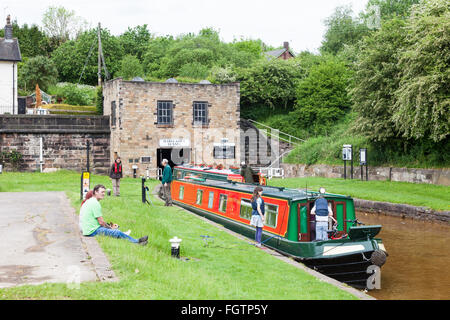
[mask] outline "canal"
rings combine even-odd
[[[357,219],[367,225],[382,224],[382,230],[377,237],[381,237],[389,255],[386,263],[381,270],[381,290],[369,290],[368,294],[380,300],[450,300],[450,226],[445,224],[407,219],[379,214],[372,214],[357,212]]]

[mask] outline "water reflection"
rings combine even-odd
[[[445,300],[450,299],[450,226],[440,223],[427,222],[388,216],[381,214],[369,214],[357,211],[358,220],[366,224],[382,224],[382,229],[379,235],[383,242],[389,254],[386,264],[382,267],[381,290],[373,290],[368,293],[378,299],[394,299],[398,300],[409,299],[415,299],[426,300],[430,299]]]

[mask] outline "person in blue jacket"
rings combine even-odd
[[[255,226],[255,235],[256,247],[261,247],[262,230],[264,226],[265,218],[264,219],[265,209],[264,201],[262,198],[263,187],[257,186],[254,190],[253,195],[251,199],[252,211],[252,215],[250,225]]]
[[[324,197],[325,190],[322,187],[319,194],[319,198],[315,202],[314,206],[311,211],[311,215],[316,215],[316,240],[323,241],[328,240],[328,219],[332,219],[336,224],[336,221],[333,216],[333,212],[331,206],[328,202]]]
[[[163,159],[161,163],[164,168],[162,178],[163,192],[165,200],[165,206],[172,206],[171,190],[172,174],[172,170],[169,164],[167,159]]]

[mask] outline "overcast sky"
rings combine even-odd
[[[84,18],[94,27],[100,22],[102,26],[110,30],[111,34],[118,35],[126,31],[128,27],[147,24],[150,32],[158,36],[165,35],[171,35],[175,36],[189,32],[198,33],[202,28],[211,27],[218,31],[222,40],[228,42],[241,38],[260,39],[267,44],[276,47],[281,46],[285,40],[296,53],[304,50],[315,51],[319,48],[325,31],[324,20],[331,15],[336,7],[350,4],[355,15],[365,8],[367,0],[223,0],[219,1],[211,0],[99,0],[2,0],[0,10],[4,20],[8,14],[21,25],[26,24],[36,24],[42,27],[42,18],[44,13],[49,6],[62,6],[67,9],[75,11],[76,15]],[[5,21],[0,25],[4,26]]]

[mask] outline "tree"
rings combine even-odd
[[[51,85],[56,84],[58,77],[58,72],[56,67],[52,60],[45,56],[37,56],[27,60],[21,68],[19,68],[19,86],[26,90],[32,90],[36,87],[37,83],[41,89],[45,91]]]
[[[327,28],[324,36],[324,40],[320,49],[321,52],[326,53],[336,54],[346,45],[354,45],[365,35],[369,32],[368,26],[352,16],[353,12],[350,6],[342,6],[336,8],[334,13],[324,21]]]
[[[409,15],[411,6],[420,2],[420,0],[369,0],[366,6],[366,12],[362,16],[366,22],[371,19],[389,20],[395,17],[402,19],[406,19]],[[378,17],[374,17],[374,15],[379,15]]]
[[[119,41],[123,47],[123,51],[125,55],[131,55],[136,56],[142,63],[147,46],[152,38],[152,36],[147,27],[147,23],[141,26],[137,26],[133,28],[128,27],[127,31],[123,33],[123,34],[119,36]]]
[[[240,81],[241,93],[241,104],[244,108],[251,105],[266,105],[273,109],[278,108],[290,109],[294,103],[295,97],[296,82],[301,76],[297,60],[291,59],[286,61],[275,59],[270,61],[265,60],[257,61],[254,65],[247,69],[242,69],[238,72],[237,81]]]
[[[121,65],[120,69],[117,73],[117,76],[123,77],[124,80],[129,80],[133,78],[138,76],[140,77],[144,77],[144,73],[143,68],[138,58],[135,56],[128,54],[121,61],[120,65]]]
[[[343,117],[350,108],[351,104],[347,89],[349,85],[351,77],[351,71],[344,63],[333,57],[329,56],[328,58],[316,65],[313,65],[309,71],[308,76],[299,82],[296,90],[297,102],[294,110],[290,114],[295,122],[302,128],[307,130],[311,134],[325,134],[329,133],[337,121]]]
[[[449,136],[450,130],[450,42],[450,7],[447,0],[427,0],[422,3],[413,7],[411,16],[408,21],[405,47],[399,58],[399,67],[401,71],[399,85],[395,93],[396,100],[392,119],[397,128],[407,138],[417,139],[428,138],[436,142],[443,141]]]
[[[76,16],[75,11],[68,10],[61,6],[57,7],[51,5],[44,14],[42,22],[44,32],[50,37],[56,39],[60,44],[70,39],[73,39],[79,35],[88,28],[88,23],[83,17]]]
[[[75,40],[71,40],[67,41],[57,48],[52,54],[52,60],[57,67],[59,74],[59,80],[63,82],[68,82],[77,83],[82,75],[83,68],[86,64],[81,82],[85,84],[96,85],[97,83],[98,62],[97,57],[98,44],[97,37],[97,29],[92,29],[83,33]],[[111,35],[108,29],[102,28],[101,33],[102,47],[108,72],[113,76],[120,68],[120,63],[123,56],[123,49],[117,37]],[[102,72],[103,77],[105,76],[103,69]]]
[[[355,130],[363,134],[368,137],[373,141],[386,141],[394,139],[398,137],[399,133],[392,120],[393,109],[395,104],[394,92],[398,89],[400,68],[398,62],[399,58],[399,54],[403,47],[405,42],[405,33],[404,35],[405,21],[396,18],[391,20],[384,22],[379,30],[363,40],[360,45],[360,50],[357,55],[357,61],[354,66],[355,70],[353,81],[354,86],[350,93],[353,104],[353,108],[358,114],[358,118],[354,126]]]

